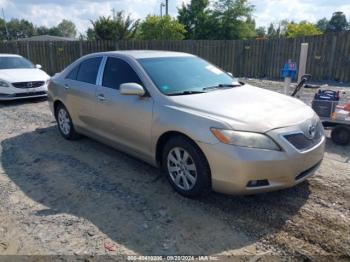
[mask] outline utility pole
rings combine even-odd
[[[9,33],[6,21],[3,7],[2,9],[2,13],[5,25],[6,34],[7,38],[8,41],[9,39]]]
[[[166,15],[170,14],[168,12],[168,0],[164,0],[167,2],[165,2],[166,14]]]
[[[163,7],[165,7],[165,4],[162,2],[161,1],[160,8],[160,17],[164,16],[163,15]]]

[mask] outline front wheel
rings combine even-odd
[[[334,143],[340,145],[346,145],[350,143],[350,128],[349,128],[345,126],[337,126],[332,130],[331,135],[331,137]]]
[[[65,139],[72,140],[78,139],[81,136],[75,131],[72,120],[69,114],[67,109],[63,105],[59,105],[57,108],[56,112],[56,116],[58,127],[59,130],[61,134]]]
[[[207,160],[202,152],[194,142],[184,137],[179,136],[171,139],[165,145],[163,152],[163,160],[162,162],[164,170],[170,183],[175,190],[182,195],[188,197],[195,197],[210,192],[211,188],[210,169]]]

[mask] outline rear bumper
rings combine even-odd
[[[276,151],[238,147],[221,143],[211,144],[199,143],[200,147],[206,156],[210,165],[212,177],[212,187],[214,191],[230,194],[252,194],[277,190],[292,187],[302,182],[315,173],[322,161],[324,153],[325,143],[325,137],[323,136],[320,142],[311,149],[305,152],[300,152],[289,146],[288,150]],[[250,181],[262,181],[262,184],[253,186],[249,183],[256,183]],[[288,146],[284,144],[284,148]]]

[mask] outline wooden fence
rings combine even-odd
[[[20,54],[41,65],[50,75],[60,71],[73,61],[83,55],[94,52],[104,51],[134,49],[166,50],[181,51],[198,55],[206,59],[239,77],[263,78],[278,79],[281,75],[281,69],[288,59],[298,62],[301,43],[305,42],[309,43],[309,48],[306,72],[312,74],[314,80],[332,80],[350,82],[350,32],[334,34],[327,34],[319,36],[290,39],[250,40],[196,40],[174,41],[140,41],[136,40],[120,41],[84,41],[62,42],[25,42],[21,41],[4,43],[0,44],[0,53],[15,53]]]

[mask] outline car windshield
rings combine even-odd
[[[34,65],[28,60],[22,57],[0,57],[0,69],[15,69],[30,68],[34,68]]]
[[[174,57],[152,58],[146,58],[138,60],[158,88],[162,93],[167,95],[180,94],[194,94],[211,90],[218,88],[228,88],[239,85],[238,81],[225,72],[204,60],[197,57]]]

